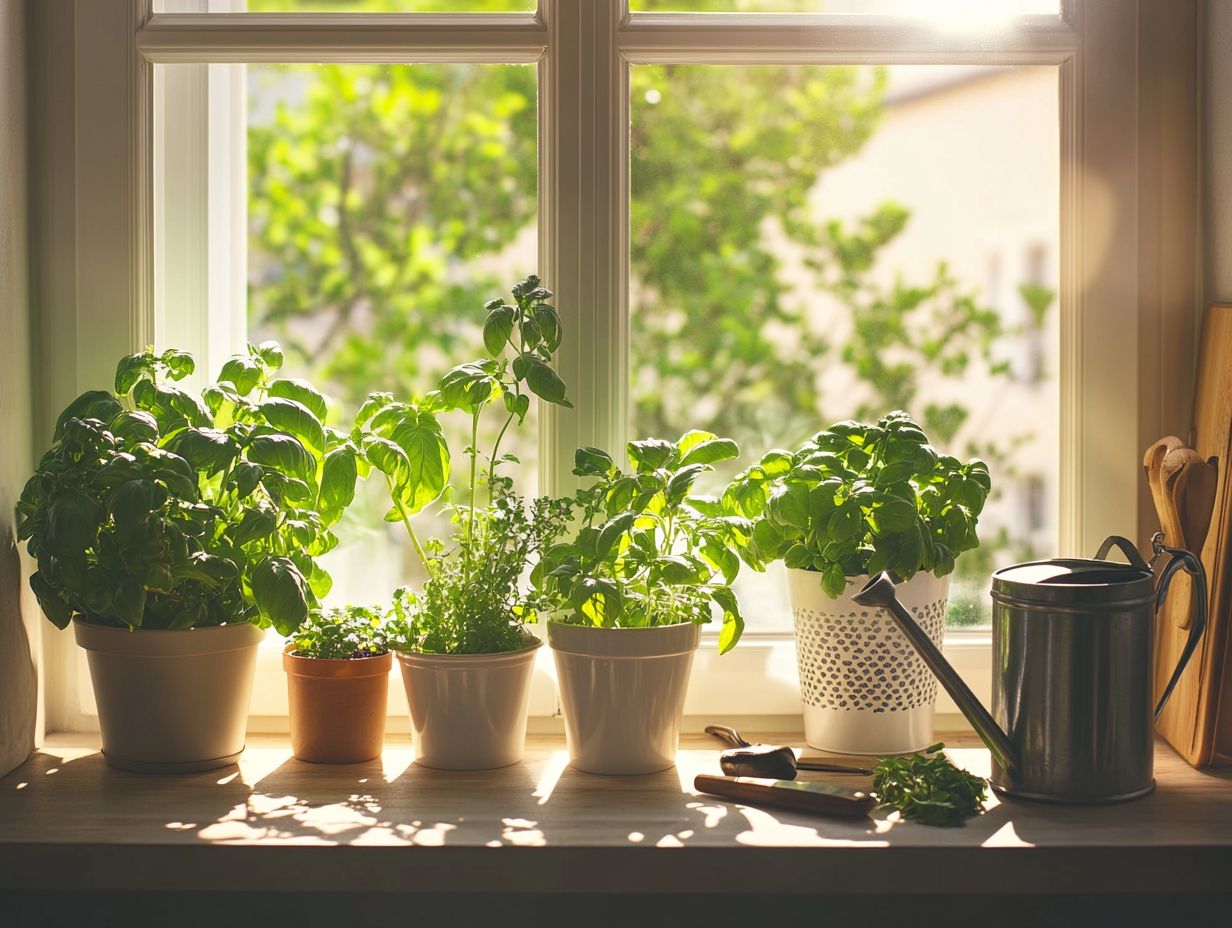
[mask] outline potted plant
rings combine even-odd
[[[59,415],[51,447],[26,485],[18,505],[19,533],[38,565],[29,582],[46,616],[61,629],[73,623],[78,643],[87,651],[107,763],[139,771],[181,771],[207,769],[232,763],[243,747],[256,648],[270,625],[284,635],[294,632],[329,585],[329,577],[314,561],[337,541],[328,527],[351,501],[356,477],[355,452],[347,437],[321,426],[326,401],[306,383],[274,377],[283,359],[276,343],[266,343],[228,361],[200,401],[172,384],[194,372],[193,358],[181,351],[146,352],[124,358],[118,365],[114,391],[89,391],[76,399]]]
[[[513,302],[489,301],[483,336],[491,357],[455,367],[444,376],[438,389],[416,404],[397,402],[388,394],[373,394],[359,411],[354,434],[368,466],[385,479],[392,506],[387,518],[403,524],[427,574],[421,591],[397,590],[390,629],[409,702],[417,763],[444,769],[479,769],[506,766],[522,759],[530,683],[539,641],[525,626],[535,621],[541,596],[519,586],[527,566],[567,527],[572,501],[539,499],[528,505],[513,492],[513,480],[500,474],[500,466],[517,460],[500,449],[509,428],[524,421],[533,396],[566,407],[565,385],[549,365],[561,338],[560,318],[533,275],[513,287]],[[449,490],[450,456],[437,417],[453,409],[469,417],[466,487]],[[451,538],[420,542],[410,518],[442,496],[456,528]],[[478,448],[484,412],[495,407],[502,411],[499,427],[486,454]]]
[[[740,453],[732,440],[693,430],[675,442],[652,438],[631,442],[626,450],[634,472],[622,473],[607,453],[590,447],[577,450],[575,475],[597,479],[577,494],[581,522],[571,542],[552,546],[532,573],[532,582],[551,594],[557,612],[547,631],[556,662],[570,759],[578,769],[601,774],[645,774],[673,767],[692,659],[699,641],[699,626],[711,621],[714,608],[721,612],[720,654],[735,646],[744,627],[741,611],[730,585],[740,566],[740,550],[750,542],[751,525],[744,517],[722,515],[718,499],[691,496],[693,483],[715,463],[734,458]]]
[[[890,754],[920,751],[931,743],[936,681],[885,612],[860,606],[851,599],[871,577],[886,569],[894,574],[900,599],[939,646],[944,631],[950,576],[959,553],[977,547],[976,523],[991,487],[987,466],[977,459],[966,463],[933,450],[921,428],[904,412],[891,413],[872,426],[846,420],[817,434],[794,453],[772,451],[730,483],[723,495],[724,511],[754,520],[751,566],[782,559],[786,566],[795,627],[807,743],[819,749],[854,754]]]
[[[350,606],[340,609],[314,610],[284,649],[283,664],[288,680],[291,745],[294,755],[303,761],[334,764],[359,763],[379,756],[383,746],[391,655],[385,638],[384,617],[370,607]]]

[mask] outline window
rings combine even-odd
[[[94,255],[77,258],[119,294],[95,350],[111,356],[147,340],[190,345],[213,367],[248,334],[275,334],[294,346],[295,363],[325,376],[344,399],[454,359],[467,325],[442,311],[479,305],[490,287],[535,266],[558,295],[570,336],[559,363],[577,410],[541,412],[536,456],[543,491],[567,491],[575,446],[622,447],[627,437],[703,424],[734,434],[751,457],[772,444],[790,444],[829,420],[905,403],[960,450],[997,444],[1010,458],[982,531],[993,549],[955,584],[953,626],[984,623],[982,581],[995,558],[1092,549],[1106,532],[1133,533],[1140,390],[1136,328],[1125,324],[1124,279],[1108,269],[1137,252],[1136,180],[1115,153],[1134,147],[1134,32],[1098,5],[1040,0],[980,5],[982,30],[954,28],[962,3],[938,4],[934,18],[905,19],[901,2],[709,2],[704,5],[602,0],[467,3],[400,0],[162,0],[134,0],[128,13],[81,10],[77,32],[101,82],[97,116],[88,113],[93,87],[77,93],[79,138],[106,140],[80,183],[104,189],[104,165],[125,163],[120,191],[88,203],[79,222],[119,217],[132,235],[112,248],[136,271],[121,281]],[[781,583],[759,576],[750,639],[725,659],[700,655],[688,712],[795,713],[795,664]],[[861,343],[850,333],[877,308],[910,336],[922,327],[902,304],[904,289],[927,290],[928,316],[958,312],[962,321],[943,345]],[[373,537],[334,563],[340,596],[413,579],[396,549]],[[987,638],[958,631],[950,649],[987,669]],[[278,715],[283,685],[277,672],[258,686],[256,714]],[[908,392],[887,373],[860,374],[904,351]],[[533,713],[551,713],[548,664]],[[349,223],[349,273],[332,271]],[[459,147],[429,159],[422,147],[444,142]],[[86,360],[74,376],[86,383],[100,373]],[[859,277],[856,299],[837,274]]]

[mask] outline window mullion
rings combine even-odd
[[[553,290],[568,328],[556,361],[575,408],[567,411],[553,406],[544,411],[540,436],[544,491],[555,494],[569,491],[574,448],[590,445],[616,451],[624,445],[627,429],[628,359],[629,67],[618,51],[618,30],[625,13],[625,3],[606,0],[541,0],[541,13],[548,28],[548,52],[540,67],[540,264],[546,285]]]

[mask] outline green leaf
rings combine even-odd
[[[110,423],[108,428],[118,438],[130,443],[147,442],[156,443],[160,435],[157,420],[147,412],[141,411],[124,411],[117,415]]]
[[[217,379],[222,383],[230,383],[241,397],[247,397],[259,383],[261,378],[261,369],[250,357],[236,355],[225,362]]]
[[[379,412],[394,402],[393,394],[386,392],[374,392],[369,394],[358,411],[356,417],[356,427],[360,428],[367,423]]]
[[[825,593],[831,598],[836,598],[842,594],[846,587],[846,577],[840,564],[833,563],[826,566],[822,573],[822,587]]]
[[[266,468],[273,468],[285,474],[306,481],[311,481],[315,478],[316,466],[315,459],[298,439],[289,435],[274,434],[272,435],[258,435],[252,439],[246,450],[247,459]]]
[[[406,423],[394,430],[390,438],[405,451],[408,467],[407,478],[403,485],[403,500],[409,514],[417,512],[439,497],[449,483],[450,471],[450,456],[447,444],[438,430],[417,424]]]
[[[284,362],[284,355],[278,342],[272,340],[268,340],[263,342],[255,348],[255,354],[264,362],[266,366],[272,370],[281,368]]]
[[[275,428],[289,433],[299,439],[318,456],[325,452],[325,435],[322,423],[308,407],[296,400],[284,398],[273,398],[262,403],[259,408],[268,423]]]
[[[122,579],[116,589],[111,608],[113,615],[132,628],[138,628],[143,625],[147,600],[147,593],[142,580],[136,577],[128,576]]]
[[[269,397],[286,399],[295,401],[301,404],[309,410],[323,423],[327,416],[327,404],[325,398],[318,390],[305,380],[294,378],[280,378],[272,381],[268,386],[267,393]]]
[[[440,397],[447,407],[468,411],[472,411],[483,405],[499,393],[500,387],[499,381],[479,365],[474,363],[466,363],[458,366],[449,371],[442,379],[439,386]]]
[[[366,436],[363,443],[363,452],[371,466],[384,474],[397,487],[404,486],[409,479],[410,467],[408,456],[404,449],[390,440],[376,436]]]
[[[897,496],[886,496],[876,508],[875,513],[878,525],[881,530],[887,532],[900,532],[905,531],[915,524],[919,516],[914,503]]]
[[[768,517],[781,525],[801,529],[807,529],[809,517],[809,488],[802,484],[785,484],[773,487],[766,507]]]
[[[516,308],[507,304],[500,304],[489,313],[483,328],[483,340],[486,348],[491,356],[496,357],[503,351],[512,335],[516,319]]]
[[[73,610],[61,593],[46,580],[41,572],[35,572],[30,577],[29,584],[42,610],[47,617],[56,627],[63,629],[67,627],[72,620]]]
[[[667,484],[665,495],[669,507],[674,507],[680,504],[690,492],[695,481],[708,468],[703,464],[692,464],[682,468],[671,476]]]
[[[82,393],[62,411],[57,420],[53,435],[53,441],[61,440],[66,423],[72,419],[96,419],[108,424],[122,411],[122,407],[116,397],[107,391],[94,390]]]
[[[277,529],[278,523],[277,513],[273,509],[246,509],[238,524],[229,533],[233,542],[237,547],[269,537]]]
[[[330,451],[324,458],[319,494],[319,507],[338,514],[353,502],[358,473],[356,452],[351,448],[344,446]]]
[[[235,463],[228,477],[227,486],[233,487],[239,500],[247,499],[261,482],[265,470],[258,465],[250,462],[241,460]]]
[[[240,448],[226,433],[210,428],[188,428],[177,434],[167,446],[170,450],[187,460],[192,467],[199,472],[207,475],[216,473],[226,468],[240,453]]]
[[[575,455],[575,464],[573,472],[574,476],[586,476],[607,477],[614,469],[614,463],[611,457],[603,450],[591,447],[576,448]]]
[[[737,458],[740,452],[738,446],[733,440],[725,438],[715,438],[698,443],[691,447],[684,455],[681,460],[681,465],[702,464],[708,465]]]
[[[559,314],[555,308],[545,303],[540,303],[531,307],[530,312],[531,318],[537,327],[546,347],[549,352],[555,352],[561,343],[563,335],[563,329]]]
[[[566,397],[566,387],[564,382],[556,372],[542,360],[529,356],[522,356],[528,358],[525,375],[525,380],[528,388],[537,396],[547,402],[567,408],[572,408],[572,404]]]
[[[289,557],[271,556],[262,559],[251,567],[248,577],[254,603],[263,618],[269,621],[282,636],[291,635],[307,617],[309,608],[308,586],[299,568]]]
[[[737,596],[728,586],[716,586],[709,590],[712,600],[719,606],[723,613],[722,624],[719,637],[719,655],[725,654],[735,647],[742,635],[745,625]]]
[[[114,382],[115,393],[122,396],[127,395],[138,381],[144,379],[155,380],[155,365],[153,357],[148,353],[142,353],[127,356],[121,359],[117,365]]]
[[[167,369],[167,376],[174,381],[182,380],[194,373],[195,369],[195,362],[192,356],[187,352],[174,349],[168,349],[161,355],[160,359]]]
[[[630,462],[642,473],[647,473],[679,460],[679,452],[674,443],[659,438],[649,438],[641,440],[628,442],[627,451]]]
[[[67,488],[55,496],[48,509],[47,524],[47,543],[50,553],[60,556],[80,553],[93,546],[97,538],[99,525],[102,519],[102,508],[94,498],[79,489]]]
[[[619,537],[629,531],[637,517],[635,513],[625,512],[611,518],[600,527],[599,533],[595,546],[595,555],[601,559],[606,558]]]
[[[616,624],[623,611],[623,603],[619,587],[612,581],[605,578],[585,577],[574,583],[570,593],[570,603],[577,612],[588,619],[597,627],[612,627]]]

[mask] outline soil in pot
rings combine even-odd
[[[287,673],[291,740],[294,756],[303,761],[332,764],[360,763],[379,756],[383,748],[389,676],[393,656],[388,652],[374,656],[332,660],[317,659],[295,655],[292,644],[283,652],[283,666]]]
[[[403,651],[397,652],[410,711],[416,763],[427,767],[456,770],[490,769],[518,763],[524,755],[530,688],[536,654],[542,643],[537,638],[531,646],[520,651],[489,654],[425,654]]]
[[[587,772],[612,775],[650,774],[675,766],[680,726],[692,663],[699,639],[699,627],[691,623],[651,628],[599,628],[551,622],[547,628],[557,670],[570,760],[575,767]]]
[[[265,632],[248,623],[182,630],[136,630],[95,625],[77,619],[73,621],[76,640],[87,654],[99,716],[104,757],[110,766],[141,772],[177,773],[212,769],[233,764],[243,750],[256,655]]]

